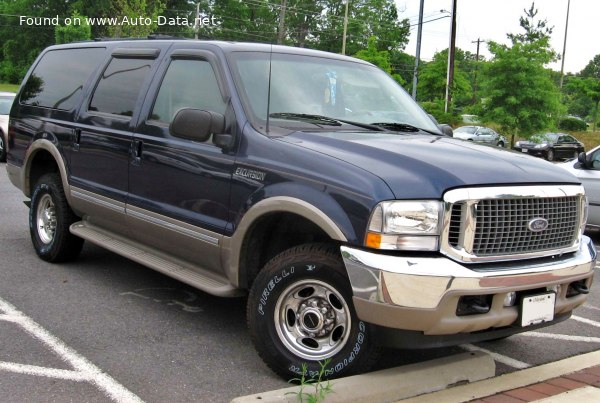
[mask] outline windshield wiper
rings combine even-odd
[[[321,115],[297,113],[270,113],[269,117],[280,119],[303,121],[311,123],[333,126],[341,126],[343,123],[375,131],[384,131],[385,129],[377,125],[370,124],[342,119],[334,118]]]
[[[432,134],[437,135],[441,134],[433,131],[417,127],[410,124],[405,123],[387,122],[378,122],[376,123],[371,123],[371,125],[377,126],[385,129],[393,131],[408,132],[416,132],[423,131]]]

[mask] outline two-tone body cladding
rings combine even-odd
[[[30,198],[29,231],[36,254],[48,262],[75,260],[85,239],[216,296],[248,295],[247,315],[250,336],[263,360],[275,371],[288,379],[301,373],[304,363],[312,374],[327,361],[326,376],[336,377],[367,370],[376,360],[382,344],[402,347],[440,345],[496,338],[560,322],[586,300],[592,281],[596,255],[593,244],[583,235],[588,201],[578,180],[567,172],[543,161],[446,137],[424,111],[389,76],[369,63],[340,55],[271,45],[163,39],[96,41],[50,47],[40,55],[25,78],[11,111],[7,170],[12,183]]]

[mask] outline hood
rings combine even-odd
[[[445,191],[453,188],[469,186],[490,186],[524,184],[579,184],[578,179],[563,169],[545,161],[519,153],[446,137],[420,134],[398,134],[386,132],[361,132],[357,133],[341,132],[314,133],[296,132],[279,139],[329,156],[359,167],[379,177],[387,183],[397,199],[416,199],[423,198],[440,199]]]

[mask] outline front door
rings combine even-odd
[[[133,145],[134,154],[129,164],[129,192],[127,206],[127,215],[134,236],[139,241],[158,250],[211,271],[220,271],[219,249],[222,234],[228,221],[228,207],[234,155],[214,145],[211,138],[204,143],[172,136],[168,126],[180,108],[194,108],[216,112],[228,116],[229,128],[233,120],[223,81],[218,78],[219,68],[215,58],[208,51],[179,49],[164,62],[164,73],[160,85],[156,85],[144,108],[145,117],[134,134]]]

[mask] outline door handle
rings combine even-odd
[[[80,128],[76,128],[75,130],[74,128],[74,133],[75,137],[73,145],[73,150],[75,151],[79,151],[80,149],[81,134],[81,130]]]
[[[132,151],[133,157],[133,164],[135,165],[139,165],[141,164],[141,160],[143,149],[143,141],[141,140],[137,139],[133,141],[133,147]]]

